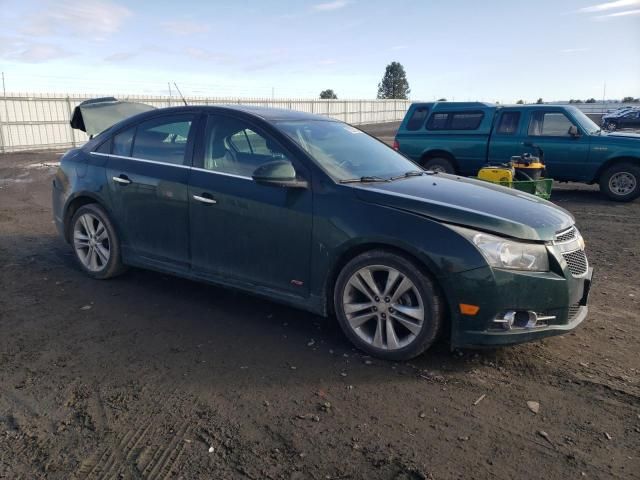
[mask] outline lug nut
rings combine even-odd
[[[384,313],[382,313],[381,316],[382,318],[386,318],[386,314]]]
[[[380,298],[376,296],[375,299],[376,302],[379,302],[380,300]]]
[[[378,309],[375,305],[373,308],[374,313],[376,311],[378,311]]]
[[[384,299],[386,303],[390,303],[390,299],[389,297],[385,297],[385,299]]]
[[[394,313],[395,310],[392,308],[390,308],[388,309],[389,313]]]

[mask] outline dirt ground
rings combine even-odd
[[[25,153],[0,156],[0,478],[99,479],[113,478],[252,479],[465,479],[576,478],[625,479],[640,478],[640,201],[621,205],[605,200],[593,187],[569,185],[554,190],[553,200],[573,213],[586,239],[589,258],[595,269],[590,316],[574,333],[536,343],[494,350],[452,352],[442,343],[409,363],[391,363],[368,358],[352,348],[333,321],[231,291],[138,269],[111,281],[89,280],[75,265],[70,248],[55,234],[50,207],[50,183],[58,153]],[[540,403],[537,414],[528,407],[528,400]]]

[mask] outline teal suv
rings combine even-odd
[[[108,128],[80,148],[65,153],[53,182],[53,212],[59,233],[73,248],[80,268],[93,278],[104,279],[120,274],[131,265],[243,290],[322,315],[335,315],[348,338],[366,353],[389,359],[407,359],[422,353],[442,334],[454,347],[513,344],[568,332],[585,320],[592,272],[584,252],[584,243],[570,213],[548,202],[498,186],[437,172],[425,172],[416,164],[365,133],[342,122],[298,112],[246,107],[184,107],[143,112]]]
[[[640,134],[631,132],[604,132],[579,109],[568,105],[519,105],[505,106],[476,102],[438,102],[412,104],[399,128],[393,147],[427,169],[473,176],[486,164],[508,162],[512,156],[537,152],[542,147],[548,177],[560,181],[568,181],[592,184],[597,183],[604,194],[614,201],[630,201],[640,197]]]

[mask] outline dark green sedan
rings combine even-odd
[[[584,242],[569,213],[551,203],[526,194],[474,180],[427,171],[379,141],[345,123],[300,112],[237,106],[219,107],[187,106],[144,112],[113,125],[80,148],[66,152],[53,182],[53,211],[59,232],[72,246],[81,268],[92,277],[103,280],[122,273],[126,266],[136,266],[236,288],[322,315],[335,315],[348,338],[366,353],[388,359],[407,359],[423,353],[439,336],[446,336],[453,347],[513,344],[568,332],[585,320],[592,272],[584,252]]]

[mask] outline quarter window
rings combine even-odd
[[[574,125],[562,112],[534,112],[531,117],[528,129],[528,136],[545,136],[566,137],[570,136],[569,132],[569,128]]]
[[[124,156],[131,156],[131,148],[134,135],[135,131],[135,127],[126,130],[117,134],[113,137],[111,153],[115,155]]]
[[[270,161],[288,159],[283,149],[274,141],[267,136],[253,130],[249,125],[242,121],[225,117],[210,116],[208,120],[205,135],[205,141],[204,168],[212,171],[248,177],[252,176],[256,168]]]
[[[446,129],[448,120],[449,114],[445,113],[436,113],[432,114],[428,121],[427,126],[427,130],[442,130]]]
[[[418,130],[422,127],[429,112],[428,108],[424,107],[417,107],[413,112],[407,123],[406,130],[413,131]]]
[[[519,112],[510,112],[504,111],[501,116],[496,130],[497,134],[507,135],[511,135],[516,133],[520,121],[521,113]]]
[[[137,158],[157,161],[165,163],[181,165],[185,163],[185,156],[187,143],[194,115],[188,114],[186,115],[178,115],[149,120],[138,125],[133,146],[132,156]]]
[[[484,112],[449,112],[447,113],[438,113],[432,114],[427,123],[426,129],[430,130],[476,130],[480,125],[484,117]]]
[[[452,113],[451,123],[449,128],[452,130],[476,130],[479,126],[485,114],[481,112],[470,112],[468,113]]]

